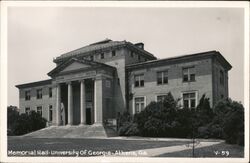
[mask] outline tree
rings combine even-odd
[[[13,106],[8,106],[7,109],[7,123],[8,135],[13,135],[13,127],[15,124],[18,118],[19,114],[18,110],[17,112],[17,107]]]

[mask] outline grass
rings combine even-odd
[[[244,147],[237,145],[226,144],[225,142],[219,144],[206,147],[199,148],[195,149],[195,153],[194,151],[195,156],[194,157],[221,157],[228,158],[226,157],[233,158],[237,158],[244,157]],[[192,149],[190,149],[186,150],[177,152],[163,154],[156,157],[193,157],[192,153]]]

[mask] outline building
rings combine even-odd
[[[132,115],[139,112],[152,101],[157,101],[162,100],[167,93],[171,92],[176,99],[180,98],[180,105],[183,107],[193,108],[197,105],[200,98],[204,93],[209,99],[212,107],[219,99],[228,97],[228,72],[232,67],[218,51],[212,51],[163,59],[158,59],[152,54],[144,49],[144,43],[139,43],[135,44],[125,41],[114,41],[107,39],[72,51],[61,55],[53,60],[57,66],[47,74],[52,79],[41,81],[18,85],[20,97],[20,113],[28,113],[31,109],[38,112],[49,121],[50,125],[60,125],[103,124],[109,122],[116,118],[117,114],[128,110]]]

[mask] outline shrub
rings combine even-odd
[[[223,134],[222,137],[227,141],[225,142],[233,144],[237,143],[240,145],[244,145],[244,109],[243,105],[235,101],[229,100],[231,99],[227,99],[218,102],[214,109],[215,113],[215,117],[213,121],[213,124],[217,124],[217,125],[221,126],[222,130],[223,130]]]
[[[29,115],[25,114],[21,114],[20,117],[19,115],[14,126],[13,127],[13,131],[14,135],[21,135],[34,131],[38,130],[45,127],[46,125],[46,119],[45,119],[38,113],[34,111],[31,111]]]

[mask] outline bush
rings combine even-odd
[[[214,109],[215,115],[213,122],[213,125],[217,125],[221,127],[223,131],[222,138],[224,138],[225,139],[227,143],[234,144],[244,145],[244,109],[243,105],[237,102],[233,101],[229,99],[227,99],[218,102]]]
[[[118,135],[123,136],[132,136],[139,135],[139,131],[137,127],[137,124],[135,123],[133,123],[133,121],[132,117],[129,112],[124,112],[118,119]]]
[[[25,114],[21,114],[20,117],[19,115],[14,126],[13,127],[13,134],[16,135],[21,135],[34,131],[38,130],[42,128],[46,127],[46,119],[42,118],[42,116],[38,113],[34,111],[31,111],[29,115]]]

